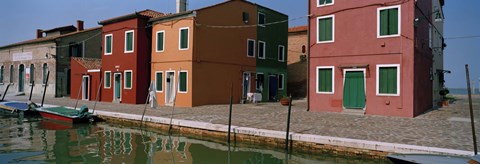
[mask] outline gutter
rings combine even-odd
[[[311,14],[311,0],[307,0],[308,2],[307,25],[307,71],[307,88],[306,86],[307,90],[306,94],[307,100],[307,106],[306,104],[307,111],[310,111],[310,46],[311,43],[310,38],[311,40],[310,33],[310,24],[311,18],[310,20]]]

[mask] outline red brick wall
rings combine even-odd
[[[300,57],[307,54],[308,52],[302,54],[302,47],[305,46],[305,50],[307,50],[308,40],[307,31],[301,31],[299,32],[290,32],[288,36],[288,67],[287,65],[288,73],[288,78],[287,87],[292,96],[301,98],[306,97],[307,75],[307,60],[302,61]]]

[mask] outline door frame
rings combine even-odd
[[[20,92],[25,92],[25,83],[26,79],[25,76],[26,68],[24,64],[19,64],[18,67],[18,86],[17,91]],[[23,71],[20,70],[21,66],[23,66]],[[19,90],[22,89],[22,91]]]
[[[343,101],[343,96],[345,95],[343,95],[345,88],[346,72],[361,71],[363,72],[364,76],[364,84],[365,96],[365,100],[367,97],[367,93],[366,95],[367,90],[366,83],[366,68],[345,68],[347,69],[343,69],[343,86],[342,91],[343,89],[342,96],[342,107],[344,110],[347,109],[352,109],[350,108],[345,108]],[[365,101],[365,107],[361,110],[366,111],[367,105]]]
[[[248,97],[244,97],[244,95],[248,96],[248,93],[251,93],[251,83],[252,81],[251,72],[243,72],[242,75],[242,93],[241,97],[242,99],[245,98],[245,99]],[[248,86],[247,89],[248,87],[247,91],[248,89],[247,93],[243,93],[245,92],[245,75],[247,75],[248,79]]]
[[[120,97],[118,100],[119,101],[123,100],[122,99],[122,72],[115,72],[113,75],[114,82],[113,86],[114,84],[113,89],[113,101],[116,101],[115,93],[116,85],[115,79],[116,75],[119,75],[120,77],[120,85],[119,83],[120,90],[119,88],[120,94],[119,93]]]
[[[166,84],[168,84],[167,81],[169,73],[173,73],[173,79],[172,77],[173,81],[171,82],[173,85],[173,89],[169,92],[176,92],[175,77],[175,70],[168,70],[170,71],[165,71],[165,90],[164,94],[165,100],[164,102],[165,106],[170,106],[174,104],[169,104],[167,99],[167,95],[170,93],[167,92],[167,88],[170,87]]]
[[[277,97],[278,95],[278,89],[279,91],[278,84],[278,74],[276,74],[268,73],[268,85],[267,89],[268,87],[267,96],[267,101],[271,102],[270,101],[270,77],[273,76],[277,78]]]
[[[89,100],[90,96],[90,75],[83,75],[82,78],[82,84],[81,82],[82,88],[82,100],[83,100]],[[87,78],[88,86],[87,90],[83,90],[86,88],[84,88],[85,84],[84,86],[84,81],[83,81],[85,77]],[[85,93],[87,98],[85,99],[85,95],[84,95]],[[83,92],[86,91],[86,93]]]

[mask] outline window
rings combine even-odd
[[[129,53],[133,52],[134,46],[134,31],[132,30],[128,31],[126,31],[125,34],[125,53]]]
[[[180,71],[179,76],[179,93],[187,93],[187,81],[188,83],[187,76],[187,72],[185,71]]]
[[[155,87],[157,92],[162,92],[163,90],[163,72],[156,72],[155,75],[155,81],[156,81],[155,85],[156,85]]]
[[[264,84],[264,74],[259,72],[256,76],[257,76],[256,79],[257,77],[256,82],[256,90],[260,92],[261,93],[262,93]]]
[[[279,74],[278,77],[278,84],[279,90],[283,90],[284,88],[284,74]]]
[[[392,96],[398,96],[399,94],[399,79],[400,77],[399,66],[398,64],[395,64],[391,65],[377,65],[377,85],[376,87],[377,95]]]
[[[0,68],[0,83],[2,83],[3,85],[4,81],[4,67],[3,64]]]
[[[113,39],[113,35],[111,34],[107,34],[109,35],[105,35],[105,55],[109,55],[112,54],[112,49]]]
[[[165,43],[165,31],[158,31],[156,34],[156,52],[162,52],[164,51]]]
[[[111,71],[105,71],[104,76],[104,88],[111,88]]]
[[[33,84],[35,79],[35,69],[34,64],[31,64],[30,67],[30,78],[29,76],[30,80],[30,83]]]
[[[281,45],[279,45],[278,50],[278,61],[283,62],[285,61],[285,47]]]
[[[262,27],[265,27],[266,21],[266,17],[264,13],[260,13],[259,11],[258,16],[258,25]]]
[[[83,55],[82,51],[83,47],[83,44],[81,43],[77,44],[73,43],[71,43],[69,47],[69,56],[72,57],[82,57]]]
[[[43,81],[43,84],[46,84],[47,80],[48,72],[48,66],[45,62],[42,67],[42,71],[43,79],[42,77]]]
[[[429,48],[432,48],[433,43],[431,42],[433,42],[432,37],[433,32],[432,27],[429,23]]]
[[[329,5],[333,5],[334,4],[334,0],[317,0],[317,7],[328,6]]]
[[[12,83],[14,82],[14,67],[12,64],[10,67],[10,73],[9,82]]]
[[[183,28],[180,28],[179,35],[179,49],[182,50],[186,50],[188,49],[189,41],[189,28],[187,27]]]
[[[258,58],[261,59],[265,59],[266,47],[266,43],[263,41],[258,41]]]
[[[317,89],[317,93],[322,94],[333,94],[334,92],[334,67],[332,66],[327,66],[325,67],[317,67],[317,77],[316,81]]]
[[[330,15],[328,16],[318,17],[317,20],[317,43],[329,43],[334,42],[334,34],[335,30],[334,25],[334,15]]]
[[[387,37],[400,36],[401,18],[400,16],[401,14],[400,6],[389,6],[391,7],[378,8],[377,11],[377,15],[378,27],[377,25],[378,30],[377,35],[378,38]]]
[[[255,57],[255,40],[249,39],[247,41],[247,56],[250,57]]]
[[[132,89],[132,71],[130,70],[128,70],[124,72],[125,79],[124,88],[127,89]]]

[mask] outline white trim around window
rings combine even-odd
[[[178,71],[178,81],[179,79],[178,84],[178,93],[188,93],[188,83],[189,85],[188,76],[188,71],[184,70],[180,70],[182,71]],[[181,73],[186,73],[186,88],[185,86],[186,91],[180,91],[181,79],[180,80],[181,76]]]
[[[253,39],[247,39],[247,57],[252,57],[255,58],[256,51],[255,47],[256,49],[256,41]],[[253,42],[253,55],[251,56],[249,55],[249,51],[250,47],[249,48],[250,42]]]
[[[401,5],[394,5],[396,6],[392,6],[377,8],[377,38],[382,38],[397,37],[401,35],[401,17]],[[387,35],[381,36],[380,33],[380,11],[388,9],[395,9],[393,8],[398,8],[398,34],[392,35]]]
[[[111,71],[105,71],[104,74],[104,80],[105,78],[104,83],[104,88],[106,89],[110,89],[112,84],[111,82],[112,80],[111,75],[112,77],[112,75]],[[109,81],[106,80],[107,74],[108,72],[109,74]],[[107,88],[107,82],[109,82],[109,86]]]
[[[285,62],[285,46],[281,45],[279,45],[278,48],[278,61],[281,62]],[[280,52],[282,57],[281,59],[280,57]],[[283,48],[282,51],[279,49]]]
[[[380,64],[376,65],[376,95],[379,96],[399,96],[400,94],[400,65],[398,64]],[[380,68],[382,68],[383,67],[396,67],[397,69],[397,93],[395,94],[388,94],[378,93],[380,92],[379,85]]]
[[[156,52],[164,52],[165,50],[165,31],[163,30],[161,31],[157,31],[155,37],[156,37],[155,48]],[[161,50],[157,50],[159,49],[158,44],[159,38],[158,40],[158,35],[159,33],[163,33],[163,49]]]
[[[259,59],[265,59],[266,57],[266,46],[267,48],[266,43],[267,42],[261,41],[259,39],[258,43],[259,47],[258,45],[258,54],[257,54]],[[260,44],[263,43],[263,57],[260,57],[260,46],[261,48]]]
[[[278,74],[278,83],[282,82],[281,85],[282,83],[281,87],[280,84],[278,84],[278,89],[280,90],[284,90],[285,86],[284,88],[285,84],[285,78],[284,74]],[[280,77],[282,77],[281,80],[280,79]]]
[[[263,12],[258,12],[257,16],[258,22],[257,21],[258,26],[263,27],[265,27],[265,25],[267,22],[266,14],[262,13]],[[264,21],[263,19],[263,24],[260,24],[260,15],[263,15]]]
[[[163,86],[164,84],[162,80],[163,80],[163,75],[164,77],[163,71],[156,71],[155,74],[155,85],[154,83],[155,87],[155,92],[162,93],[163,93]],[[157,83],[159,79],[157,79],[157,75],[158,73],[162,74],[160,81],[162,81],[162,83],[161,90],[158,90]]]
[[[113,52],[113,34],[107,34],[106,36],[105,34],[104,41],[104,55],[111,55]],[[107,37],[109,37],[110,35],[111,40],[110,53],[107,53]]]
[[[317,2],[317,7],[322,7],[327,6],[334,5],[334,1],[336,0],[332,0],[332,2],[330,3],[320,4],[320,0],[316,0]]]
[[[187,50],[189,49],[189,45],[190,33],[189,27],[181,27],[183,28],[179,28],[179,50]],[[186,48],[182,48],[181,45],[181,31],[183,30],[186,29],[187,31],[187,46]]]
[[[133,71],[131,70],[125,70],[124,73],[124,89],[132,89],[133,85],[134,85],[133,82]],[[131,73],[130,82],[131,86],[129,87],[127,87],[127,78],[126,73],[129,72]]]
[[[317,66],[316,69],[315,82],[316,80],[316,93],[319,94],[334,94],[335,88],[335,67],[333,66]],[[319,69],[331,69],[332,71],[332,91],[330,92],[320,92],[319,89],[319,82],[318,77],[319,73]]]
[[[134,30],[128,30],[130,31],[125,31],[125,35],[124,48],[124,53],[133,53],[135,48],[135,37]],[[128,51],[127,48],[127,35],[128,33],[132,33],[132,50]]]
[[[325,16],[317,17],[316,28],[316,40],[317,44],[326,43],[333,43],[335,40],[335,15],[329,15]],[[320,19],[325,19],[328,18],[332,18],[332,40],[323,41],[319,41],[320,37],[319,39],[320,34],[319,36],[320,30],[319,32],[319,27],[318,27]]]

